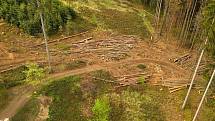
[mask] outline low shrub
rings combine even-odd
[[[146,82],[145,78],[142,76],[140,78],[139,76],[138,82],[139,84],[144,85]]]
[[[27,69],[28,70],[24,71],[24,72],[26,76],[26,81],[38,81],[42,79],[45,75],[45,70],[37,65],[38,64],[32,63],[30,63],[26,65]]]
[[[110,94],[111,104],[111,108],[114,107],[121,112],[121,113],[114,111],[111,110],[111,120],[115,121],[116,120],[116,116],[118,121],[150,121],[148,120],[157,121],[164,121],[164,116],[162,115],[158,105],[157,104],[157,103],[153,101],[151,97],[143,95],[139,94],[141,93],[135,92],[124,91],[120,94],[115,94],[117,93]]]
[[[91,121],[109,121],[109,114],[111,109],[110,108],[109,99],[106,97],[101,97],[103,98],[99,98],[95,100],[95,103],[92,109],[93,115],[93,117]]]
[[[143,70],[146,69],[146,65],[142,64],[140,64],[136,66],[138,67],[138,68]]]

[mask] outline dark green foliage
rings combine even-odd
[[[146,67],[146,65],[142,64],[140,64],[136,66],[139,67],[137,68],[144,70]]]
[[[34,121],[39,112],[39,102],[36,98],[32,98],[31,100],[26,103],[24,107],[20,110],[18,112],[14,117],[12,117],[11,121]]]
[[[35,35],[42,32],[41,27],[41,25],[39,13],[41,11],[43,14],[45,22],[46,28],[46,30],[48,34],[52,34],[58,32],[60,27],[64,27],[68,21],[69,21],[73,20],[76,16],[75,12],[69,7],[65,5],[58,0],[41,0],[41,8],[39,9],[37,5],[36,0],[0,0],[0,18],[2,18],[8,22],[22,29],[26,32],[32,35]]]
[[[53,101],[49,108],[49,116],[48,121],[84,121],[86,120],[82,114],[81,111],[81,105],[83,101],[82,94],[82,92],[80,88],[80,82],[79,84],[80,78],[76,76],[71,76],[73,77],[67,77],[53,82],[49,85],[43,88],[41,92],[41,93],[47,96],[48,96],[52,97]]]

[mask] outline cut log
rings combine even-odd
[[[148,73],[138,73],[136,74],[127,75],[119,76],[115,76],[115,78],[128,78],[137,76],[146,75]]]
[[[118,82],[110,80],[103,79],[101,78],[93,77],[93,79],[100,80],[110,83],[118,83]]]
[[[87,31],[73,35],[62,38],[51,41],[48,42],[48,44],[49,44],[62,41],[70,38],[82,35],[87,33],[90,31]],[[44,41],[43,43],[32,46],[30,47],[32,48],[40,46],[45,45]]]
[[[180,88],[178,88],[170,91],[170,93],[171,93],[184,89],[182,87]]]

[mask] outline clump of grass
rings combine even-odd
[[[26,103],[24,107],[20,110],[18,112],[14,117],[12,117],[11,121],[31,121],[35,120],[35,119],[37,116],[39,112],[39,102],[36,98],[32,98],[31,100]]]
[[[82,60],[76,60],[72,62],[67,64],[67,68],[71,70],[84,67],[87,66],[87,62]]]
[[[140,78],[139,76],[138,82],[139,84],[144,85],[146,82],[145,78],[142,76]]]
[[[26,65],[27,69],[27,70],[24,71],[24,72],[26,76],[26,81],[32,82],[36,81],[40,81],[41,79],[45,77],[45,70],[35,63],[30,63]]]
[[[93,115],[93,116],[92,120],[89,121],[109,121],[109,114],[111,109],[110,108],[109,99],[106,97],[101,97],[103,98],[99,98],[95,100],[95,103],[92,109]]]
[[[142,64],[140,64],[136,66],[139,67],[137,68],[144,70],[146,69],[146,65]]]

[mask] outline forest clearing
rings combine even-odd
[[[213,77],[215,51],[214,32],[215,2],[211,0],[206,1],[196,0],[179,1],[173,0],[101,0],[35,0],[31,1],[23,0],[14,1],[6,0],[0,0],[0,116],[0,121],[112,121],[215,121],[215,80]]]

